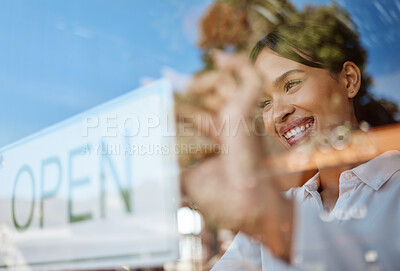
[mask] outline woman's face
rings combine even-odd
[[[288,148],[311,143],[322,136],[329,136],[334,128],[347,122],[354,124],[355,119],[353,107],[349,97],[349,83],[343,71],[335,78],[326,70],[307,66],[283,57],[269,49],[263,49],[263,51],[259,54],[255,64],[263,74],[265,82],[263,88],[264,96],[260,103],[263,109],[263,119],[267,130],[279,143]]]

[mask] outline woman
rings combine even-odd
[[[221,109],[219,116],[230,116],[218,141],[229,145],[229,154],[208,160],[183,175],[188,193],[204,212],[225,226],[241,231],[230,248],[213,270],[284,270],[294,268],[301,268],[317,270],[365,270],[369,268],[390,269],[400,266],[398,240],[400,225],[400,156],[398,151],[388,152],[365,163],[318,169],[317,173],[301,187],[289,189],[285,197],[280,194],[274,172],[260,168],[259,160],[262,156],[259,138],[246,132],[245,125],[236,130],[238,119],[251,120],[253,105],[263,91],[260,104],[266,129],[282,146],[291,151],[311,151],[323,145],[334,145],[338,138],[337,129],[357,129],[363,117],[355,104],[358,94],[364,95],[366,86],[363,74],[365,59],[365,53],[359,44],[357,35],[338,17],[321,9],[318,17],[324,19],[323,24],[314,18],[282,26],[261,40],[254,48],[251,57],[255,67],[241,59],[217,53],[214,58],[219,67],[230,71],[234,80],[225,80],[236,92]],[[382,113],[387,123],[393,121],[389,116]]]

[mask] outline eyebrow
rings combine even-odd
[[[288,76],[293,73],[304,73],[304,71],[299,69],[292,69],[294,70],[290,70],[286,72],[281,75],[275,80],[274,85],[276,86],[280,83]]]

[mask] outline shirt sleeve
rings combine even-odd
[[[260,244],[253,240],[249,237],[243,233],[238,233],[233,241],[231,245],[225,253],[217,263],[211,270],[214,271],[222,271],[231,270],[236,271],[253,270],[255,271],[262,270],[261,263],[261,248]]]

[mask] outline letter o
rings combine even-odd
[[[32,170],[28,165],[24,165],[18,172],[16,177],[14,183],[12,198],[12,215],[14,226],[15,226],[17,230],[22,231],[27,229],[30,225],[32,221],[33,217],[35,201],[35,183],[34,176]],[[18,223],[18,222],[15,215],[15,194],[18,181],[20,177],[23,172],[29,173],[32,184],[32,200],[30,214],[28,219],[26,223],[22,225]]]

